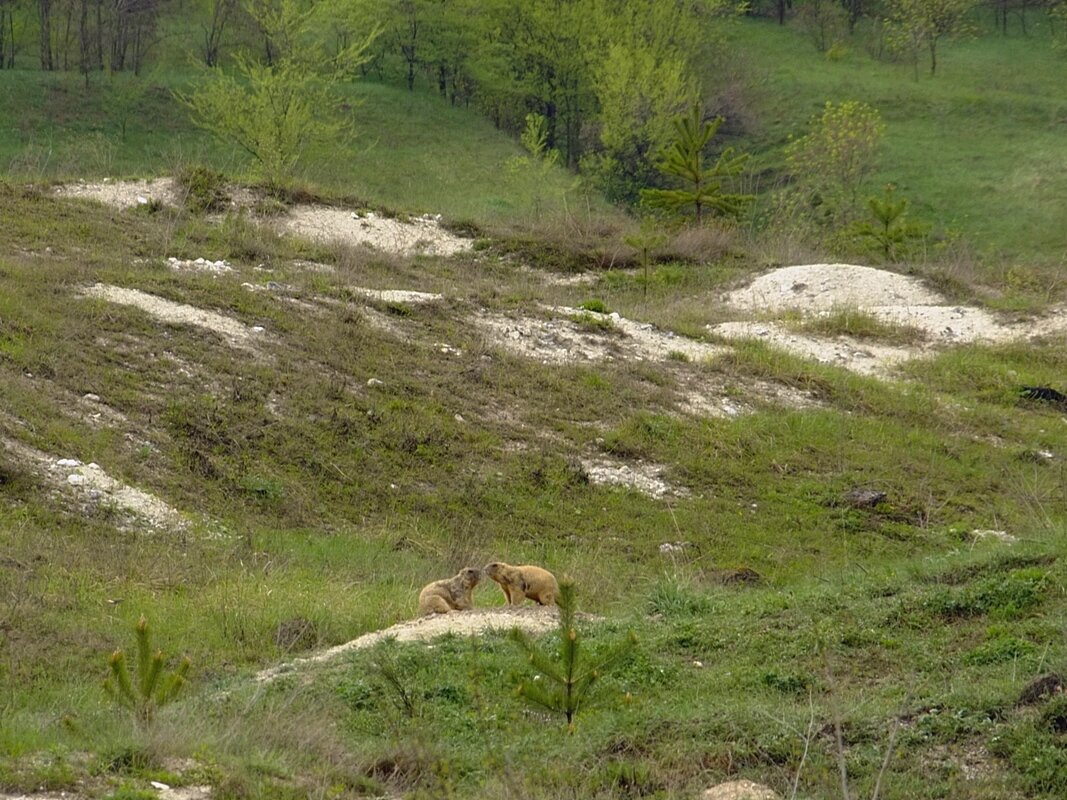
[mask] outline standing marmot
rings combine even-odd
[[[418,605],[420,615],[427,615],[437,613],[447,613],[454,610],[465,610],[473,608],[473,601],[472,597],[474,588],[481,580],[482,574],[478,568],[467,567],[451,578],[435,581],[424,587],[419,594]]]
[[[509,605],[520,605],[526,597],[542,605],[555,604],[559,596],[559,588],[557,580],[552,573],[542,568],[532,565],[512,566],[502,562],[495,562],[486,566],[484,570],[486,575],[501,585]]]

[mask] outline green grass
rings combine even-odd
[[[1058,211],[1067,199],[1067,180],[1059,166],[1067,157],[1067,143],[1057,127],[1067,108],[1060,89],[1067,75],[1067,60],[1053,48],[1045,26],[1035,22],[1028,37],[1014,30],[1007,36],[989,34],[968,42],[948,42],[942,48],[937,76],[931,77],[921,69],[917,80],[910,64],[876,61],[867,54],[863,32],[847,42],[848,56],[838,61],[826,60],[800,31],[768,22],[748,21],[734,28],[733,39],[758,86],[750,92],[758,126],[743,144],[754,152],[756,169],[782,170],[784,163],[783,149],[790,135],[803,135],[809,119],[820,111],[826,101],[862,100],[880,110],[887,127],[878,170],[869,180],[868,193],[878,195],[883,184],[894,182],[900,196],[910,199],[912,216],[961,233],[994,266],[999,255],[1020,259],[1025,263],[1062,263],[1063,249]]]
[[[538,174],[508,169],[507,161],[522,152],[518,145],[474,112],[456,108],[427,92],[412,92],[368,80],[353,83],[348,92],[357,109],[358,135],[354,140],[308,151],[294,178],[310,183],[326,194],[354,197],[401,212],[443,214],[448,220],[490,224],[534,222],[540,214],[550,218],[561,212],[570,182],[562,169],[544,179]],[[191,77],[183,69],[139,79],[123,75],[95,80],[87,90],[79,76],[27,70],[1,70],[0,85],[0,175],[22,180],[44,181],[172,174],[186,166],[203,164],[237,177],[249,174],[252,166],[241,151],[195,128],[170,92],[186,86]],[[603,202],[570,196],[569,202],[604,214]]]

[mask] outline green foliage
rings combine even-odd
[[[262,177],[270,186],[282,187],[309,144],[335,143],[340,136],[354,133],[354,120],[336,91],[365,59],[365,52],[377,34],[376,29],[332,53],[326,51],[318,27],[318,13],[326,4],[304,6],[297,0],[279,0],[273,2],[249,4],[248,10],[262,28],[269,44],[270,59],[265,62],[246,54],[236,54],[232,74],[217,66],[205,73],[191,91],[175,94],[198,126],[240,147],[254,159]]]
[[[513,630],[512,637],[527,655],[527,659],[536,672],[533,678],[521,682],[515,691],[525,700],[532,704],[563,715],[566,719],[569,731],[574,731],[574,717],[581,708],[588,707],[594,700],[594,687],[602,676],[629,654],[637,643],[632,632],[625,642],[616,645],[594,660],[584,655],[581,646],[584,639],[579,636],[576,624],[577,602],[577,591],[573,580],[565,579],[560,581],[558,641],[558,649],[554,657],[546,653],[532,641],[526,633],[517,628]]]
[[[858,241],[878,253],[888,261],[897,262],[913,256],[918,246],[925,241],[931,229],[931,225],[907,219],[908,200],[904,198],[894,199],[895,186],[887,185],[882,197],[869,197],[868,206],[872,219],[859,221],[852,225],[851,234]]]
[[[727,147],[710,167],[705,166],[705,148],[724,120],[721,116],[710,122],[704,120],[702,108],[694,103],[689,114],[676,117],[674,121],[674,137],[656,166],[664,176],[682,182],[681,188],[669,189],[653,188],[642,190],[642,199],[648,207],[665,211],[676,218],[692,207],[696,224],[701,224],[704,208],[728,216],[738,216],[753,198],[749,195],[725,192],[723,188],[724,181],[739,174],[748,158],[747,154],[734,155],[733,147]]]
[[[668,238],[665,232],[658,229],[653,221],[647,219],[642,222],[640,231],[624,237],[624,242],[638,251],[643,274],[644,295],[647,299],[649,281],[649,268],[651,260],[651,254],[658,248],[665,244]]]
[[[528,155],[512,157],[508,162],[508,169],[513,172],[529,172],[534,190],[534,206],[537,218],[541,216],[543,203],[542,194],[545,186],[549,185],[549,176],[559,166],[561,158],[558,150],[549,146],[549,133],[546,118],[539,114],[531,113],[526,115],[526,125],[520,136],[520,140]]]
[[[942,40],[953,38],[961,38],[974,35],[976,29],[968,20],[968,15],[978,4],[977,0],[888,0],[887,34],[890,45],[898,51],[911,54],[917,63],[919,51],[926,49],[930,57],[930,75],[936,74],[938,47]]]
[[[837,213],[848,213],[855,205],[857,193],[864,180],[875,167],[877,155],[885,129],[881,116],[875,108],[858,101],[847,101],[837,104],[827,101],[821,114],[811,120],[809,133],[790,142],[786,150],[787,161],[791,170],[804,189],[817,195]]]
[[[226,190],[226,179],[222,173],[201,165],[181,169],[175,176],[176,182],[184,194],[184,202],[187,209],[194,213],[202,213],[219,211],[226,207],[230,200]]]
[[[151,723],[157,710],[175,699],[185,685],[191,662],[187,657],[169,674],[164,669],[164,656],[161,650],[152,651],[149,628],[146,618],[142,614],[136,627],[137,668],[135,678],[127,664],[125,653],[117,649],[108,660],[109,675],[103,683],[103,688],[114,702],[131,710],[139,724]]]

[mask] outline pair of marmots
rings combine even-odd
[[[509,605],[518,605],[528,598],[542,605],[556,604],[559,594],[558,582],[552,573],[542,568],[530,565],[514,566],[501,562],[492,562],[482,570],[468,566],[452,578],[432,582],[421,590],[418,600],[419,614],[426,615],[473,608],[473,590],[485,574],[500,585]]]

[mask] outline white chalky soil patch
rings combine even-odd
[[[278,223],[282,230],[321,242],[338,242],[350,245],[365,245],[379,250],[405,255],[421,254],[447,256],[468,251],[473,247],[473,241],[452,234],[440,227],[439,218],[424,216],[405,221],[384,217],[373,212],[358,213],[350,210],[316,205],[294,206],[287,214],[279,218]]]
[[[375,289],[353,286],[346,288],[352,293],[370,300],[379,302],[405,304],[424,304],[443,300],[442,294],[406,290],[386,289]]]
[[[177,205],[179,200],[177,186],[172,178],[166,177],[147,180],[113,181],[106,179],[100,182],[79,182],[56,187],[54,191],[61,197],[82,198],[89,199],[119,208],[128,208],[155,202],[171,205]]]
[[[703,342],[658,329],[653,324],[635,322],[616,314],[602,314],[569,307],[551,307],[546,310],[558,316],[548,319],[509,316],[486,311],[478,312],[471,320],[496,344],[516,354],[542,361],[547,364],[559,364],[611,360],[666,360],[674,354],[681,354],[691,361],[704,361],[728,352],[729,348]],[[585,318],[610,326],[606,331],[591,330],[580,321]]]
[[[133,515],[159,530],[181,530],[188,526],[189,520],[166,502],[148,492],[127,485],[111,477],[97,464],[91,462],[87,464],[72,458],[57,458],[15,440],[0,438],[0,445],[45,481],[63,493],[80,500],[112,506]]]
[[[558,610],[554,607],[529,606],[513,607],[503,606],[431,615],[400,623],[379,631],[368,633],[344,644],[261,671],[254,677],[258,682],[265,683],[298,670],[331,661],[348,652],[371,647],[391,638],[400,642],[427,641],[446,635],[469,636],[494,631],[505,631],[518,628],[535,635],[555,629],[558,624]]]
[[[1022,323],[1007,324],[986,310],[970,306],[948,304],[941,295],[923,285],[918,279],[874,268],[843,264],[815,264],[781,268],[758,277],[749,284],[723,296],[724,303],[739,311],[774,316],[794,309],[812,317],[844,310],[859,310],[889,324],[913,327],[921,331],[925,340],[913,346],[900,346],[842,336],[828,337],[790,330],[786,324],[774,321],[736,321],[707,326],[710,332],[730,339],[753,338],[822,363],[835,364],[862,374],[884,376],[905,361],[930,355],[940,346],[976,342],[1004,342],[1060,333],[1067,331],[1067,313],[1059,308],[1043,319]]]
[[[168,300],[142,291],[101,284],[96,284],[83,292],[87,296],[101,299],[118,304],[136,307],[164,323],[195,326],[219,334],[232,346],[245,349],[254,349],[256,342],[262,338],[263,329],[256,326],[250,327],[224,315]]]
[[[183,260],[172,256],[167,259],[168,266],[175,271],[184,271],[205,272],[219,274],[233,271],[233,266],[224,260],[212,261],[201,257],[190,260]]]
[[[639,462],[630,464],[601,457],[594,459],[590,458],[581,460],[582,465],[591,482],[598,485],[617,486],[635,490],[655,499],[661,499],[667,496],[689,496],[690,492],[686,488],[673,486],[663,478],[664,466]]]

